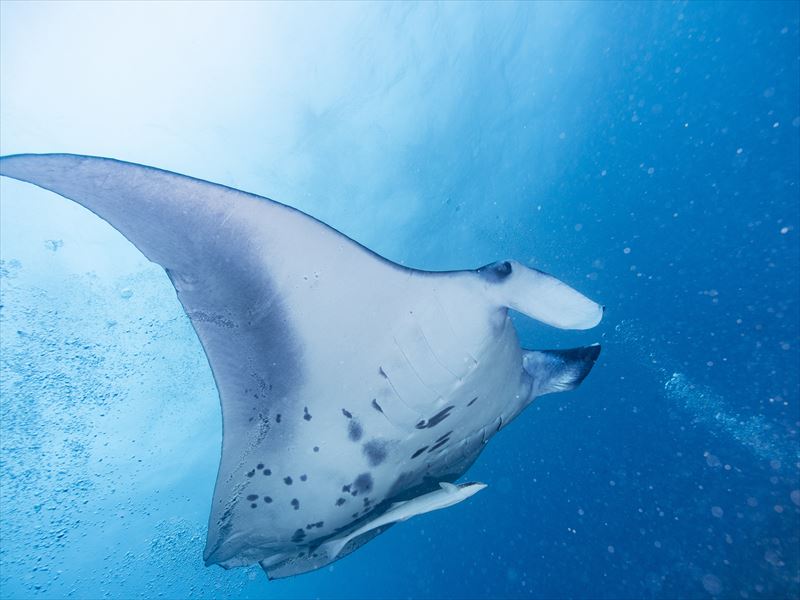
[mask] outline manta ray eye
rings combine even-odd
[[[510,262],[504,261],[499,263],[495,263],[494,271],[499,277],[503,278],[511,274],[512,270],[512,266]]]
[[[485,266],[476,271],[486,279],[492,282],[498,282],[502,281],[512,273],[512,264],[508,261],[500,261]]]

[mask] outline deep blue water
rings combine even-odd
[[[396,262],[433,270],[470,268],[508,257],[552,273],[606,305],[606,318],[596,330],[566,333],[520,317],[515,320],[525,347],[548,348],[603,342],[601,360],[578,391],[541,397],[491,442],[467,476],[490,487],[466,503],[402,523],[329,569],[269,583],[259,569],[203,568],[202,551],[221,438],[218,398],[203,352],[162,270],[147,261],[115,231],[85,210],[43,190],[3,179],[0,209],[2,380],[0,384],[0,596],[7,598],[361,597],[800,598],[800,307],[800,64],[798,3],[351,4],[347,5],[40,3],[0,4],[0,152],[69,152],[109,156],[159,166],[269,196],[301,208]]]

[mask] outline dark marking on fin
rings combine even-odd
[[[428,452],[429,453],[433,452],[441,447],[449,441],[449,438],[445,438],[437,443],[433,446],[432,446]]]
[[[378,439],[373,439],[363,445],[363,452],[371,466],[376,466],[381,464],[386,459],[387,453],[385,441]]]
[[[448,417],[454,406],[450,405],[442,410],[438,413],[429,419],[427,423],[426,428],[431,428],[437,425],[441,422]]]
[[[367,493],[371,491],[373,486],[373,479],[370,473],[363,473],[358,475],[353,483],[354,490],[356,493],[360,491],[361,492]]]
[[[428,446],[423,446],[423,447],[414,452],[411,457],[412,459],[417,457],[423,453],[424,451],[428,449]]]
[[[351,441],[357,442],[362,438],[363,434],[363,429],[360,423],[356,420],[350,420],[348,424],[348,436]]]
[[[379,412],[383,413],[383,409],[381,407],[378,403],[376,399],[373,399],[372,402],[372,407]]]
[[[437,439],[435,443],[437,443],[441,441],[451,435],[453,431],[449,431],[445,434],[441,436]]]
[[[305,531],[302,529],[297,529],[294,533],[291,539],[292,542],[297,543],[301,542],[306,536]]]

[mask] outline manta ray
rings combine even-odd
[[[1,175],[34,184],[77,202],[113,226],[151,260],[164,268],[201,342],[218,389],[223,421],[222,453],[210,513],[204,560],[228,568],[259,563],[271,580],[315,570],[343,558],[397,522],[461,502],[486,486],[481,483],[456,484],[492,437],[538,396],[575,388],[588,375],[600,352],[600,345],[563,350],[523,350],[508,312],[510,308],[559,329],[590,329],[600,322],[604,308],[550,275],[509,259],[473,270],[430,272],[397,265],[303,212],[264,197],[176,173],[114,159],[64,154],[25,154],[0,158]]]

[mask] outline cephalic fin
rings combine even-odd
[[[534,380],[534,396],[575,389],[582,382],[591,370],[600,353],[602,347],[598,344],[563,350],[541,350],[525,351],[523,355],[523,368]]]
[[[509,260],[492,263],[475,271],[486,283],[486,293],[491,302],[500,307],[510,308],[551,326],[563,329],[587,329],[597,326],[603,317],[604,307],[598,304],[550,274],[526,266],[516,261]]]

